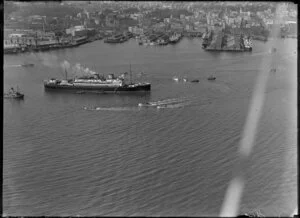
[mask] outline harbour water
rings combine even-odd
[[[201,47],[201,40],[184,38],[179,44],[160,47],[139,46],[135,40],[120,44],[107,44],[102,41],[97,41],[74,48],[47,52],[4,56],[4,89],[18,85],[25,97],[23,101],[4,100],[3,193],[3,214],[15,216],[69,215],[98,216],[130,215],[143,216],[218,216],[236,162],[238,149],[256,79],[259,72],[276,68],[276,72],[271,72],[268,79],[262,115],[259,123],[254,149],[246,169],[247,179],[240,207],[240,214],[259,210],[266,216],[279,216],[291,215],[297,204],[296,162],[297,158],[296,90],[297,86],[297,39],[278,39],[276,53],[270,54],[270,42],[254,41],[253,52],[227,53],[206,52]],[[78,94],[58,92],[45,92],[43,85],[44,79],[65,77],[60,65],[65,60],[72,64],[78,63],[102,73],[129,71],[130,62],[135,80],[151,82],[152,89],[150,94],[109,95],[97,94]],[[138,103],[154,102],[173,98],[177,106],[158,109],[153,107],[137,107]],[[173,76],[199,79],[199,83],[174,82]],[[35,63],[34,67],[24,68],[17,66],[24,63]],[[208,81],[207,76],[216,75],[216,81]],[[264,66],[269,58],[273,66]],[[95,108],[86,111],[84,107]]]

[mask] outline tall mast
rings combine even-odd
[[[67,81],[67,71],[65,67],[65,71],[66,79]]]
[[[38,43],[38,38],[37,33],[36,31],[35,38],[35,44],[37,47]]]
[[[130,84],[132,84],[132,77],[131,66],[131,62],[130,64]]]

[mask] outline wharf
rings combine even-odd
[[[268,37],[264,36],[256,35],[252,35],[251,38],[255,40],[266,41],[268,41]]]
[[[243,52],[252,51],[252,41],[248,35],[248,37],[241,33],[231,34],[227,34],[225,33],[221,30],[217,31],[210,31],[206,33],[203,37],[202,48],[206,50],[207,51],[217,51],[222,52],[220,51],[233,52]]]
[[[75,47],[79,46],[80,45],[88,43],[97,39],[101,39],[100,37],[91,39],[86,37],[81,37],[76,39],[75,39],[72,41],[65,42],[61,43],[48,43],[35,45],[17,44],[13,46],[4,46],[4,54],[15,54],[27,52],[33,52],[46,51],[60,49]]]

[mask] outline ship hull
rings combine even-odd
[[[67,85],[51,84],[44,84],[45,89],[48,90],[72,90],[79,93],[91,92],[100,93],[112,93],[131,92],[146,92],[151,90],[151,84],[141,84],[133,86],[123,85],[125,86],[116,87],[112,87],[106,86],[108,87],[92,86]]]
[[[177,40],[170,40],[169,43],[171,44],[175,44],[179,42],[179,39],[175,39]]]
[[[252,50],[251,46],[250,48],[238,49],[232,49],[220,48],[222,49],[211,48],[203,47],[203,49],[205,49],[207,51],[217,51],[232,52],[251,52]]]
[[[18,94],[20,95],[12,96],[8,95],[4,95],[4,98],[7,99],[24,99],[24,94]]]

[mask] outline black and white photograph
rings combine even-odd
[[[294,2],[259,1],[23,1],[3,1],[3,149],[2,216],[113,217],[292,217],[298,215],[297,116],[298,5]]]

